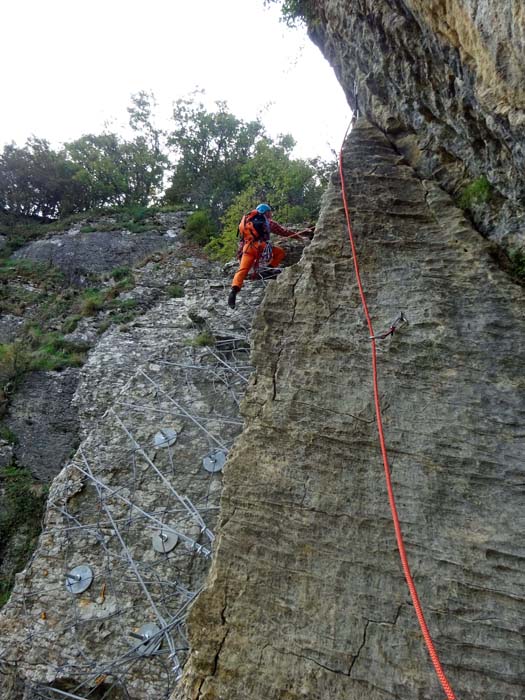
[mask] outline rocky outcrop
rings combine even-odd
[[[470,203],[470,213],[479,229],[508,248],[524,247],[525,243],[525,75],[522,57],[525,50],[525,12],[521,0],[511,0],[505,3],[475,0],[315,0],[308,4],[310,34],[334,68],[351,106],[381,128],[422,177],[435,180],[451,194],[458,195],[465,186],[485,177],[491,185],[488,201]]]
[[[57,474],[66,460],[70,458],[78,445],[79,421],[72,400],[78,383],[79,369],[69,368],[61,372],[31,372],[25,375],[10,404],[9,411],[4,423],[16,439],[13,451],[13,456],[17,463],[30,471],[34,478],[49,483]]]
[[[52,235],[35,241],[17,251],[13,257],[49,264],[61,270],[67,278],[76,284],[89,284],[89,274],[109,273],[118,266],[133,266],[144,260],[150,253],[167,249],[182,232],[188,215],[181,213],[158,214],[158,230],[155,230],[155,221],[145,232],[131,232],[127,230],[95,230],[82,232],[81,227],[77,226],[63,234]]]
[[[441,692],[426,652],[400,566],[384,482],[373,407],[369,335],[360,306],[336,178],[327,194],[314,241],[298,265],[286,271],[269,291],[257,318],[253,337],[256,378],[242,406],[246,425],[226,466],[218,542],[207,587],[197,600],[190,615],[191,657],[180,689],[172,696],[177,699],[381,700],[438,698]],[[363,282],[377,333],[386,329],[401,310],[410,322],[391,338],[379,342],[380,391],[392,473],[406,546],[427,619],[446,672],[459,699],[522,699],[525,690],[523,573],[522,500],[525,403],[523,388],[525,314],[522,287],[513,283],[491,258],[491,246],[480,237],[450,199],[434,182],[422,180],[379,130],[362,120],[353,130],[344,152],[347,187]]]

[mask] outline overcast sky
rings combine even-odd
[[[263,0],[94,0],[3,0],[0,51],[3,102],[0,114],[0,147],[12,140],[22,145],[30,134],[49,139],[54,146],[87,133],[100,133],[105,122],[113,119],[115,128],[126,121],[130,95],[141,90],[153,91],[157,100],[160,119],[168,119],[174,101],[198,87],[205,90],[210,106],[213,100],[226,100],[232,112],[243,119],[260,118],[272,136],[291,132],[298,142],[296,156],[328,156],[330,149],[338,150],[351,114],[331,67],[301,29],[290,30],[280,21],[278,8],[264,8]]]

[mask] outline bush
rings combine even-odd
[[[466,211],[477,205],[483,204],[489,201],[491,196],[491,185],[485,176],[481,176],[464,188],[459,197],[458,202],[459,206]]]
[[[217,227],[213,220],[209,211],[203,210],[199,210],[190,215],[186,224],[185,230],[185,234],[188,239],[202,246],[206,245],[217,233]]]
[[[180,298],[184,296],[184,290],[182,286],[178,284],[171,284],[173,285],[169,285],[166,289],[166,292],[170,298]]]
[[[265,4],[268,5],[279,2],[281,3],[281,19],[287,26],[292,28],[306,23],[312,16],[310,5],[311,5],[311,0],[265,0]]]
[[[4,440],[12,445],[18,444],[18,439],[14,432],[5,424],[0,424],[0,439]]]
[[[206,346],[210,346],[215,344],[215,338],[210,331],[203,331],[194,338],[191,344],[198,347]]]
[[[77,328],[78,324],[82,317],[79,315],[73,315],[67,317],[64,321],[62,325],[62,333],[67,334],[72,333]]]
[[[20,342],[14,342],[12,343],[0,344],[0,386],[5,388],[11,381],[19,377],[27,368],[29,362],[27,351]]]
[[[120,266],[112,270],[111,275],[115,281],[119,281],[127,278],[131,276],[131,268],[128,266]]]
[[[102,291],[95,289],[89,289],[84,293],[80,308],[80,314],[83,316],[93,316],[104,306],[105,296]]]
[[[66,341],[64,337],[58,333],[46,333],[39,338],[39,342],[36,348],[31,352],[29,369],[34,370],[56,370],[71,366],[81,366],[85,359],[85,347]]]

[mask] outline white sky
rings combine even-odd
[[[3,104],[0,111],[0,147],[12,140],[22,145],[31,134],[48,139],[54,146],[87,133],[101,133],[105,121],[114,120],[113,129],[126,122],[130,95],[140,90],[153,91],[158,104],[157,113],[165,120],[171,113],[173,102],[198,87],[206,90],[206,104],[225,99],[233,113],[244,120],[259,117],[271,135],[291,132],[298,143],[295,153],[300,157],[330,156],[330,148],[338,151],[351,114],[334,72],[302,29],[289,29],[280,21],[277,7],[265,8],[262,0],[89,0],[3,0],[0,51]]]

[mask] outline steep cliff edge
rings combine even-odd
[[[440,691],[425,651],[399,563],[383,478],[373,408],[368,334],[359,303],[337,180],[327,192],[315,239],[298,266],[287,270],[265,296],[253,337],[256,380],[244,400],[245,430],[237,442],[226,469],[217,549],[208,585],[195,604],[190,619],[191,657],[177,698],[199,699],[374,700],[440,697]],[[376,328],[383,330],[402,309],[410,324],[380,346],[380,389],[395,488],[408,552],[431,631],[458,698],[520,699],[525,691],[523,647],[523,522],[524,320],[523,291],[492,260],[490,248],[436,183],[422,180],[379,130],[361,120],[348,140],[344,154],[348,194],[366,291]]]

